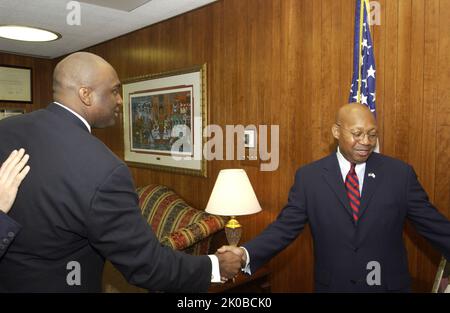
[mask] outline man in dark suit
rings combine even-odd
[[[306,223],[310,224],[314,245],[315,269],[315,290],[325,292],[367,292],[410,291],[410,276],[408,272],[407,256],[402,237],[403,226],[406,218],[412,221],[419,233],[431,242],[446,258],[450,260],[450,222],[428,201],[428,197],[418,181],[413,168],[404,162],[373,152],[377,142],[377,128],[375,120],[369,109],[364,104],[346,104],[339,111],[331,132],[338,142],[338,152],[300,168],[295,175],[295,181],[290,191],[287,205],[283,209],[275,221],[258,236],[240,248],[222,247],[219,252],[232,251],[242,256],[244,271],[253,272],[290,244],[303,229]]]
[[[162,291],[182,291],[187,292],[206,291],[211,281],[220,281],[220,276],[228,277],[240,268],[240,258],[231,253],[225,256],[193,256],[161,246],[151,229],[141,215],[132,179],[127,166],[110,151],[105,145],[90,133],[91,127],[103,128],[114,125],[122,103],[120,82],[114,69],[103,59],[91,53],[81,52],[67,56],[55,67],[53,79],[53,96],[55,101],[46,108],[0,122],[0,157],[13,146],[22,145],[32,157],[30,164],[33,170],[21,186],[11,216],[24,227],[0,262],[0,292],[101,292],[101,277],[105,259],[110,260],[129,282],[143,288]]]
[[[16,197],[19,186],[31,168],[29,166],[25,166],[29,158],[24,149],[20,149],[19,151],[15,150],[9,156],[3,163],[0,168],[0,258],[2,257],[22,227],[6,215],[9,211]]]

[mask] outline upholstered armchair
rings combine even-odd
[[[226,222],[223,217],[212,215],[192,207],[185,202],[181,197],[168,187],[161,185],[150,185],[136,189],[139,196],[139,203],[143,216],[162,244],[189,254],[198,255],[213,253],[211,248],[213,245],[215,251],[214,241],[223,241],[223,238],[217,239],[219,237],[224,237],[222,230]],[[103,278],[103,288],[105,292],[146,292],[142,289],[128,284],[121,274],[114,267],[110,262],[106,262]]]

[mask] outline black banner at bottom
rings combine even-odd
[[[450,295],[446,294],[327,294],[290,293],[242,294],[182,294],[160,293],[151,293],[147,294],[0,294],[0,298],[3,306],[11,304],[16,312],[23,305],[28,306],[34,310],[41,306],[45,307],[47,311],[52,308],[58,308],[58,312],[74,312],[87,313],[87,303],[89,307],[89,311],[99,309],[103,312],[107,310],[126,313],[141,311],[143,307],[149,312],[271,312],[307,312],[323,309],[331,310],[356,308],[371,311],[383,312],[390,309],[399,309],[403,311],[408,308],[429,310],[430,307],[442,306],[447,307],[450,300]]]

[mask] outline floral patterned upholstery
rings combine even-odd
[[[161,185],[148,185],[137,189],[142,214],[149,224],[162,244],[177,250],[182,250],[187,253],[196,255],[207,254],[209,249],[212,234],[224,228],[225,222],[225,218],[209,214],[201,210],[196,209],[190,206],[172,190],[165,186]]]

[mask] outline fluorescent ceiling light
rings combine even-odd
[[[24,41],[39,42],[52,41],[61,38],[60,34],[46,30],[32,27],[19,26],[13,25],[4,25],[0,27],[0,37],[16,40]]]

